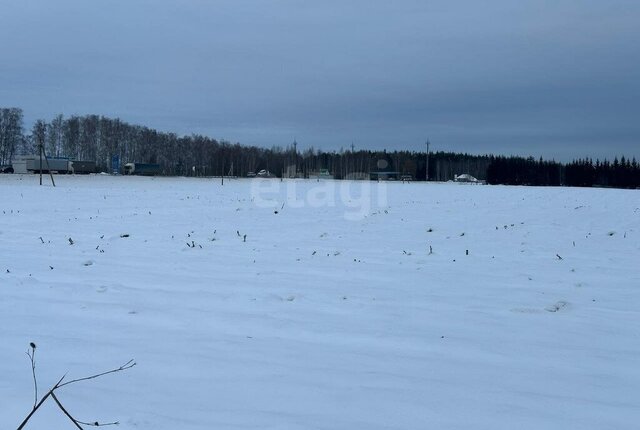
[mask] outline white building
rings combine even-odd
[[[34,155],[21,155],[19,156],[14,156],[12,163],[12,166],[14,170],[14,173],[19,174],[32,173],[27,170],[27,162],[35,160],[36,156]]]
[[[454,181],[456,182],[463,183],[484,184],[485,182],[476,178],[469,174],[463,174],[459,175],[455,175],[454,177]]]

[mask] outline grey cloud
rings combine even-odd
[[[588,153],[599,157],[624,153],[638,156],[638,108],[640,60],[640,4],[630,1],[447,1],[337,1],[309,2],[289,0],[257,1],[230,0],[218,1],[115,1],[104,2],[31,0],[4,5],[0,20],[0,38],[8,42],[0,66],[0,104],[23,106],[29,120],[63,114],[100,113],[178,133],[196,132],[251,144],[284,145],[296,137],[305,145],[334,149],[356,142],[360,147],[421,149],[427,135],[439,149],[475,152],[504,152],[570,158]]]

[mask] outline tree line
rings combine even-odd
[[[551,186],[566,186],[589,187],[596,186],[622,188],[640,188],[640,165],[635,158],[629,159],[622,156],[619,160],[616,156],[612,162],[605,160],[579,159],[566,164],[539,159],[516,157],[492,157],[492,161],[487,170],[487,182],[492,184]]]
[[[2,165],[9,164],[18,149],[22,148],[24,143],[23,126],[23,114],[21,109],[17,108],[0,108],[0,166]]]
[[[427,158],[425,152],[409,151],[376,151],[350,148],[331,151],[309,148],[299,152],[294,144],[265,148],[234,143],[197,134],[181,136],[99,115],[69,116],[58,115],[49,121],[37,120],[29,130],[25,130],[22,110],[18,108],[1,108],[0,113],[0,165],[9,164],[16,155],[37,154],[38,141],[43,143],[47,156],[95,162],[98,171],[111,172],[113,156],[117,156],[122,162],[158,163],[163,175],[196,176],[243,176],[265,169],[277,176],[306,176],[325,168],[337,179],[354,178],[369,178],[373,172],[393,172],[398,175],[409,175],[416,180],[426,180]],[[467,173],[490,184],[532,185],[605,186],[628,188],[640,187],[640,167],[635,159],[616,158],[613,162],[607,161],[577,160],[567,164],[539,159],[489,155],[477,155],[437,151],[429,154],[429,181],[450,181],[458,174]]]

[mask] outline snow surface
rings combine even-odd
[[[135,358],[139,364],[129,371],[63,388],[58,396],[72,413],[84,421],[120,420],[120,428],[181,429],[637,429],[640,414],[640,190],[537,188],[443,184],[350,182],[346,195],[339,182],[291,181],[265,181],[204,179],[57,176],[57,187],[38,186],[36,175],[0,175],[0,421],[3,428],[16,428],[34,404],[31,372],[25,352],[31,340],[38,345],[36,356],[41,394],[67,371],[70,379],[109,369]],[[28,428],[73,428],[52,402],[37,413]],[[371,193],[371,205],[357,204],[358,190]]]

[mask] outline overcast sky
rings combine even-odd
[[[640,2],[636,0],[501,0],[497,1],[413,0],[264,0],[183,0],[101,0],[2,0],[0,11],[0,107],[23,107],[27,127],[37,118],[51,119],[55,114],[101,114],[179,134],[200,133],[243,143],[265,146],[289,144],[296,137],[301,149],[311,146],[329,149],[344,147],[423,150],[427,136],[435,149],[481,153],[523,154],[564,160],[584,156],[640,155]]]

